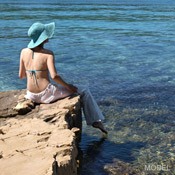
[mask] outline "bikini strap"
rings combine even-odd
[[[34,51],[32,49],[32,61],[34,58]]]

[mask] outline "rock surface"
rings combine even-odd
[[[81,115],[80,101],[79,96],[69,97],[50,104],[45,104],[37,105],[29,101],[24,100],[24,90],[19,91],[0,92],[0,169],[1,175],[25,175],[23,174],[32,175],[59,175],[55,172],[58,170],[60,175],[77,175],[77,141],[80,137],[82,120]],[[55,157],[57,162],[55,162],[53,156]],[[54,161],[54,168],[52,166]],[[58,163],[58,167],[55,164]],[[19,115],[24,114],[26,115]]]

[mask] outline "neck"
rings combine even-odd
[[[32,49],[33,51],[38,52],[36,51],[41,51],[44,47],[43,48],[43,44],[40,45]]]

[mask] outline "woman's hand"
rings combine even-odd
[[[76,93],[78,89],[77,87],[71,84],[69,84],[67,85],[69,86],[65,87],[73,93]]]

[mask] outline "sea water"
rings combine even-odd
[[[58,73],[67,81],[76,85],[84,85],[89,86],[102,111],[106,117],[105,125],[109,133],[107,139],[101,138],[101,133],[97,130],[83,123],[83,131],[82,140],[80,144],[80,150],[82,158],[82,164],[81,175],[106,175],[111,173],[111,166],[114,170],[113,174],[117,173],[116,162],[122,162],[122,166],[137,170],[142,173],[146,173],[150,171],[153,174],[160,173],[169,175],[174,172],[175,156],[175,55],[175,2],[172,0],[156,0],[152,1],[148,0],[102,1],[64,1],[52,0],[48,1],[44,0],[27,2],[23,0],[9,1],[11,0],[1,1],[0,0],[0,7],[1,14],[0,19],[1,24],[0,27],[0,91],[3,91],[26,88],[26,81],[18,79],[19,58],[21,49],[27,46],[30,40],[27,36],[27,29],[35,22],[41,22],[45,23],[56,22],[56,28],[54,36],[46,45],[47,48],[52,50],[55,54],[56,66]],[[169,171],[155,170],[148,170],[148,165],[155,167],[162,165],[168,167]]]

